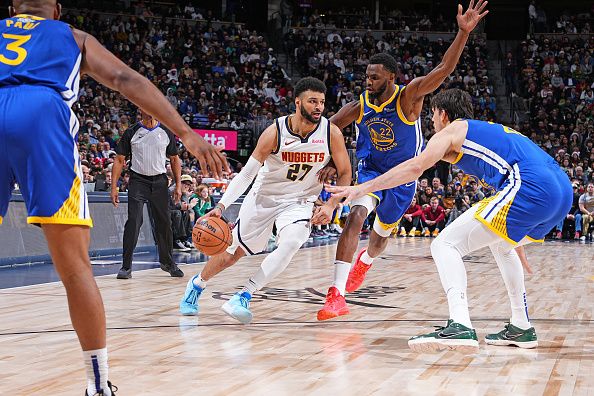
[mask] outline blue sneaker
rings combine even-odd
[[[253,316],[249,308],[249,303],[251,299],[251,295],[246,292],[241,293],[237,293],[232,296],[231,299],[224,303],[221,308],[226,313],[233,318],[237,320],[243,324],[249,324],[252,320]]]
[[[199,276],[197,274],[188,281],[184,295],[180,303],[179,307],[181,315],[192,316],[197,315],[199,310],[198,299],[204,289],[194,285],[193,281]]]

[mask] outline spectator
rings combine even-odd
[[[209,187],[205,184],[200,184],[196,189],[194,194],[191,197],[191,201],[195,201],[195,205],[193,207],[193,211],[195,215],[196,220],[201,217],[205,215],[208,211],[214,207],[214,200],[209,194]]]
[[[474,178],[470,180],[469,185],[469,189],[468,194],[470,198],[472,204],[476,203],[480,201],[485,198],[485,195],[481,190],[477,181]]]
[[[580,196],[579,201],[579,208],[581,212],[582,216],[582,226],[583,234],[580,239],[583,240],[590,239],[591,241],[592,237],[589,228],[592,222],[594,224],[594,183],[590,182],[587,186],[586,192]]]
[[[436,197],[432,197],[430,201],[430,205],[424,209],[421,215],[421,219],[424,230],[424,236],[437,236],[444,227],[445,213],[444,209],[439,204],[439,199]]]
[[[176,189],[177,185],[171,185],[169,193],[169,210],[171,218],[171,222],[173,238],[173,249],[181,251],[189,251],[194,248],[190,240],[192,233],[192,227],[191,216],[196,201],[191,202],[193,181],[190,175],[185,174],[180,177],[181,189],[181,196],[178,202],[176,202]]]
[[[431,199],[436,196],[435,195],[431,186],[426,186],[424,190],[418,194],[418,201],[420,205],[423,209],[427,208],[430,204]]]
[[[417,228],[419,228],[422,212],[421,206],[417,204],[416,196],[411,200],[411,204],[403,216],[401,220],[400,229],[400,236],[404,236],[415,237]]]
[[[446,228],[450,224],[467,210],[471,207],[471,202],[469,196],[465,194],[461,197],[457,196],[455,199],[454,207],[450,210],[447,222],[445,226]]]

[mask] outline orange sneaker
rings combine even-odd
[[[349,314],[349,309],[346,304],[345,297],[341,295],[337,288],[333,286],[329,288],[324,306],[317,314],[317,320],[320,321],[331,319],[340,316]]]
[[[346,291],[350,293],[355,291],[360,288],[365,278],[366,272],[370,269],[372,265],[365,264],[360,260],[362,255],[368,248],[363,248],[359,253],[355,262],[349,273],[346,285]]]

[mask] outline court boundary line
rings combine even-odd
[[[343,320],[330,322],[326,321],[286,321],[264,322],[254,322],[247,326],[240,323],[204,323],[169,325],[120,326],[112,327],[107,327],[107,331],[122,330],[139,330],[192,328],[224,326],[225,327],[238,327],[243,328],[272,326],[301,325],[314,325],[308,327],[323,327],[329,325],[333,325],[375,323],[385,323],[434,322],[443,323],[446,319],[363,319],[359,320]],[[594,323],[594,319],[590,320],[584,319],[543,319],[531,319],[531,322],[544,323],[562,323],[568,325],[581,325],[588,326]],[[0,337],[7,336],[67,333],[75,332],[73,328],[68,329],[52,330],[28,331],[0,333]],[[479,318],[472,321],[475,322],[508,322],[508,319],[500,318]],[[193,318],[190,316],[180,316],[180,318]]]

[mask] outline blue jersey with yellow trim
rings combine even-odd
[[[475,120],[465,120],[468,124],[468,131],[457,160],[453,162],[466,173],[477,176],[483,184],[486,184],[498,189],[505,183],[509,176],[514,174],[514,167],[521,162],[537,164],[554,163],[554,159],[545,152],[528,138],[519,132],[506,126],[490,122]]]
[[[357,145],[357,158],[363,161],[365,167],[382,173],[386,172],[395,166],[420,154],[424,143],[419,120],[410,123],[405,117],[400,106],[400,98],[406,86],[400,86],[396,85],[394,93],[391,98],[379,106],[374,105],[368,96],[367,90],[360,97],[361,108],[359,118],[355,124],[358,130]]]
[[[39,17],[28,15],[18,15],[11,18],[5,19],[0,22],[0,87],[23,85],[36,85],[48,87],[58,92],[70,107],[78,97],[81,58],[81,52],[74,38],[71,27],[67,24],[56,20],[47,20]]]

